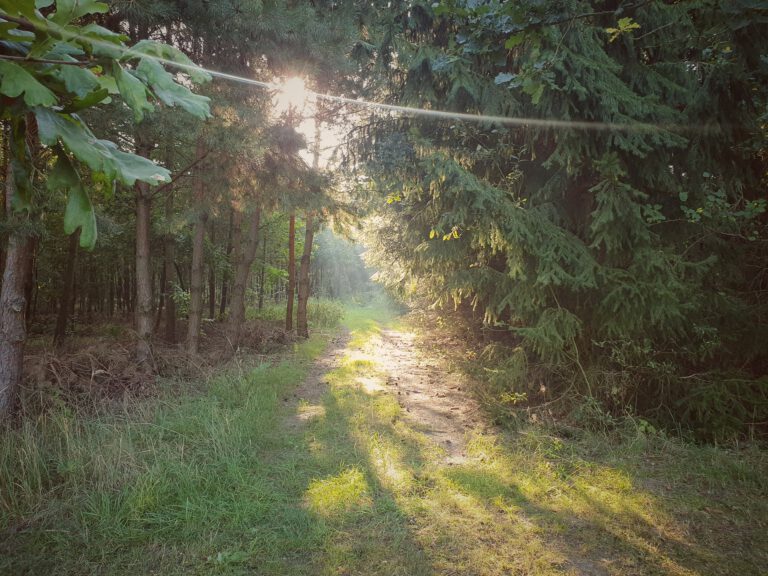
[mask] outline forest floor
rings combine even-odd
[[[165,396],[140,399],[121,410],[80,418],[62,408],[18,429],[4,431],[0,442],[0,574],[28,574],[501,575],[600,574],[759,575],[768,567],[768,467],[765,453],[753,448],[737,450],[691,445],[636,429],[614,434],[576,433],[566,439],[539,425],[512,431],[497,428],[474,399],[472,382],[449,362],[458,342],[416,316],[399,318],[384,308],[349,309],[341,332],[316,336],[280,356],[253,362],[238,361],[206,383],[181,394],[176,383]]]

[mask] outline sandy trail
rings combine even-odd
[[[463,462],[466,458],[465,449],[465,436],[468,431],[485,427],[478,404],[470,395],[462,375],[448,372],[441,366],[438,360],[425,354],[419,346],[417,337],[413,333],[394,330],[383,330],[376,344],[376,362],[387,375],[386,384],[397,396],[399,403],[404,409],[404,417],[416,429],[430,437],[447,452],[446,461],[451,464]]]
[[[457,464],[466,461],[466,433],[471,430],[488,428],[477,403],[471,396],[461,375],[448,372],[438,359],[425,353],[414,333],[386,328],[370,339],[363,350],[349,348],[350,334],[345,333],[333,339],[329,348],[314,364],[306,380],[294,393],[294,401],[301,404],[291,425],[299,426],[319,415],[323,410],[321,399],[327,388],[324,375],[340,366],[345,357],[368,359],[376,365],[371,373],[357,378],[358,384],[370,393],[384,392],[396,395],[398,402],[403,409],[403,417],[415,429],[426,435],[446,451],[446,464]]]

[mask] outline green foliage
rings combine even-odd
[[[0,58],[0,93],[9,98],[3,107],[2,118],[10,121],[14,139],[23,139],[28,128],[23,119],[33,112],[41,144],[54,147],[59,159],[59,183],[54,189],[69,190],[70,197],[64,219],[67,234],[81,228],[81,246],[92,249],[96,240],[96,219],[91,200],[81,184],[74,168],[64,156],[65,151],[110,182],[116,179],[132,186],[137,180],[153,184],[169,181],[169,172],[148,159],[122,151],[111,141],[97,138],[77,112],[108,102],[110,93],[120,93],[139,121],[152,107],[147,97],[155,98],[170,106],[178,105],[199,118],[209,117],[208,98],[194,94],[152,58],[164,57],[164,61],[192,64],[177,50],[157,43],[139,44],[134,52],[123,43],[125,37],[93,23],[79,25],[81,17],[108,12],[108,6],[101,2],[64,0],[37,3],[33,0],[0,3],[0,17],[7,23],[0,28],[0,37],[10,57],[18,59],[20,63]],[[13,163],[21,180],[30,180],[33,161],[30,150],[22,146],[13,148]],[[136,75],[124,69],[118,61],[128,64],[137,59]],[[15,202],[14,206],[30,209],[29,194],[25,200]],[[192,73],[193,81],[205,80],[204,74]],[[22,182],[19,191],[23,195],[28,186]],[[35,8],[46,8],[46,16]]]
[[[79,227],[81,231],[79,242],[81,246],[91,250],[95,246],[97,235],[95,214],[89,198],[84,190],[79,176],[66,155],[62,153],[58,157],[57,162],[48,179],[48,186],[52,189],[69,189],[68,203],[64,215],[64,232],[68,235],[74,233]]]
[[[50,146],[55,146],[60,142],[78,159],[94,171],[103,173],[108,179],[118,178],[128,185],[132,185],[138,180],[158,184],[166,181],[170,178],[168,170],[143,157],[120,151],[112,141],[97,139],[90,130],[79,118],[61,114],[45,108],[37,108],[35,112],[41,143]]]
[[[337,301],[319,298],[313,298],[308,301],[308,305],[307,312],[309,325],[322,329],[329,329],[336,328],[341,321],[344,315],[344,308],[342,304]]]
[[[120,548],[106,561],[111,574],[130,574],[156,571],[159,559],[150,551],[159,545],[179,549],[161,562],[166,573],[186,573],[190,564],[176,562],[185,555],[205,571],[240,565],[237,559],[241,545],[272,566],[293,565],[295,551],[314,549],[323,542],[324,527],[313,522],[301,503],[302,490],[318,472],[318,465],[311,462],[299,433],[286,434],[282,421],[288,414],[281,399],[307,375],[308,365],[325,347],[313,340],[299,345],[297,352],[276,363],[231,367],[203,382],[178,384],[166,382],[158,395],[148,400],[127,400],[126,410],[105,411],[89,416],[74,412],[66,404],[53,402],[48,413],[26,420],[17,428],[0,428],[0,525],[7,529],[24,523],[26,529],[9,531],[11,546],[0,560],[0,572],[16,572],[76,574],[106,566],[100,551],[107,547]],[[262,464],[276,454],[283,454],[270,472]],[[282,479],[277,485],[271,475],[276,472]],[[34,553],[45,547],[47,554]],[[56,392],[55,388],[37,394]],[[45,518],[37,514],[46,509]]]
[[[315,236],[316,248],[313,254],[311,263],[314,282],[314,291],[318,296],[346,300],[358,298],[371,292],[373,285],[370,280],[371,271],[367,270],[361,257],[364,248],[336,235],[329,228],[321,231]]]
[[[23,94],[23,99],[25,104],[30,107],[41,106],[54,106],[57,102],[56,95],[38,81],[22,67],[12,62],[0,61],[0,76],[2,79],[0,83],[0,93],[10,97],[15,98]]]
[[[629,34],[633,30],[639,29],[640,25],[633,21],[632,17],[626,17],[618,20],[617,28],[612,27],[606,28],[606,32],[609,34],[609,42],[613,42],[623,34]]]
[[[754,49],[755,38],[768,43],[763,9],[733,4],[724,12],[709,4],[652,2],[630,7],[620,14],[595,11],[591,3],[575,0],[564,2],[482,3],[448,0],[423,10],[419,22],[398,18],[372,54],[388,72],[392,101],[463,112],[535,119],[542,123],[518,128],[501,125],[416,119],[380,120],[353,147],[379,196],[378,217],[366,235],[373,243],[369,261],[385,269],[377,277],[402,294],[426,294],[437,305],[477,310],[485,323],[520,337],[531,363],[551,371],[554,388],[569,389],[575,379],[588,383],[601,411],[617,416],[629,408],[666,425],[692,428],[700,438],[751,432],[751,422],[765,422],[759,390],[768,356],[753,343],[767,339],[765,278],[768,232],[763,194],[766,170],[764,114],[768,100],[768,69]],[[693,374],[706,374],[722,401],[701,402],[694,418],[687,408]],[[628,341],[645,350],[633,362],[616,363]],[[727,387],[727,381],[752,382],[749,386]],[[727,405],[728,421],[716,405]]]
[[[344,316],[345,310],[341,302],[335,300],[324,298],[310,298],[308,302],[307,311],[308,322],[311,327],[320,330],[329,330],[337,327]],[[250,319],[256,319],[269,321],[277,323],[283,323],[285,318],[285,306],[283,302],[280,304],[271,304],[266,306],[260,310],[252,308],[248,310],[247,317]]]

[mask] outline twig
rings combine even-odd
[[[159,187],[152,192],[152,198],[172,185],[178,180],[184,176],[186,176],[188,171],[195,166],[201,162],[209,155],[210,151],[206,151],[202,156],[196,159],[191,163],[181,170],[180,169],[179,173],[168,182]]]

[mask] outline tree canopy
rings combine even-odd
[[[11,371],[2,377],[18,384],[27,324],[49,330],[44,315],[58,313],[57,340],[77,322],[119,316],[136,321],[137,362],[153,373],[153,342],[160,337],[176,344],[176,320],[186,320],[186,351],[196,354],[205,316],[227,320],[231,345],[239,346],[249,307],[287,299],[287,326],[292,329],[294,290],[298,288],[298,334],[307,335],[306,303],[311,291],[337,297],[368,281],[357,251],[316,230],[330,224],[352,231],[357,220],[378,279],[401,297],[465,317],[505,351],[507,364],[524,357],[528,371],[509,371],[505,390],[532,405],[575,390],[610,414],[628,411],[711,438],[745,432],[766,419],[767,303],[766,127],[768,104],[768,12],[760,1],[635,2],[453,0],[369,2],[127,2],[0,0],[0,73],[6,194],[2,340]],[[270,86],[299,76],[317,95],[311,105],[278,113]],[[324,147],[337,149],[323,168]]]

